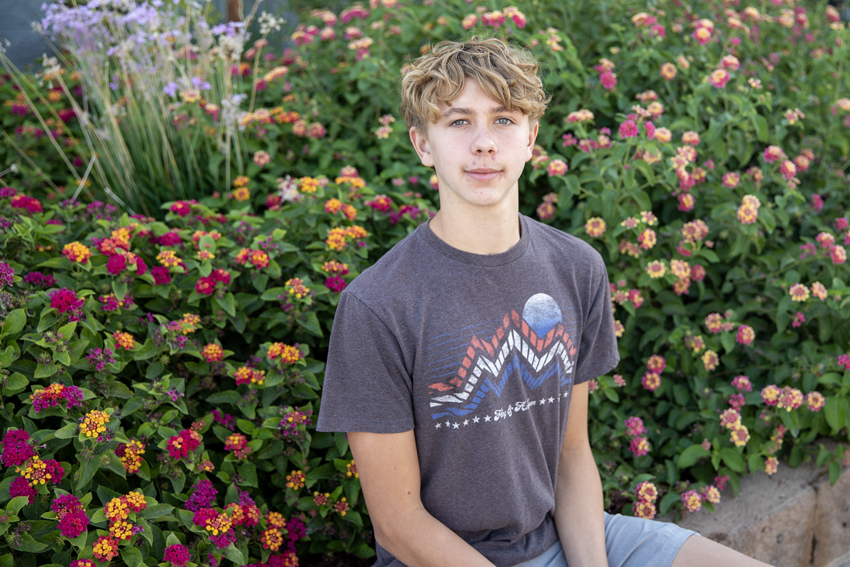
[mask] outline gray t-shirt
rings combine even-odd
[[[521,240],[504,254],[480,255],[457,250],[438,238],[425,222],[352,282],[342,294],[333,324],[317,429],[323,431],[393,433],[414,430],[421,474],[421,498],[425,509],[499,567],[511,566],[538,556],[558,540],[553,517],[558,459],[566,428],[572,386],[610,372],[619,362],[606,269],[600,255],[584,241],[521,215]],[[377,544],[377,567],[404,565]]]

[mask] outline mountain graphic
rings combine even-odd
[[[504,316],[502,323],[490,340],[482,340],[473,335],[459,368],[451,380],[432,383],[427,387],[433,394],[429,406],[434,409],[432,420],[447,416],[460,416],[468,414],[475,410],[491,391],[499,398],[510,376],[518,374],[529,389],[533,390],[555,375],[561,386],[568,384],[574,368],[574,360],[577,349],[562,323],[558,306],[549,295],[537,294],[528,300],[521,316],[513,309]]]

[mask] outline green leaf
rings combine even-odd
[[[12,547],[15,549],[26,552],[39,553],[45,550],[48,546],[35,540],[30,534],[24,534],[22,537],[19,545]]]
[[[736,451],[726,446],[719,451],[720,457],[727,466],[734,471],[743,473],[746,469],[745,463],[743,457]]]
[[[9,345],[0,355],[0,368],[9,367],[19,355],[16,351],[14,345]]]
[[[207,403],[217,405],[224,403],[236,404],[241,398],[238,392],[231,390],[214,393],[207,397]]]
[[[34,374],[34,378],[47,378],[52,376],[58,372],[58,366],[52,363],[44,364],[38,363]]]
[[[319,337],[323,337],[323,332],[319,323],[316,312],[312,311],[307,311],[309,312],[303,313],[301,317],[297,319],[299,325],[312,334]]]
[[[244,565],[245,561],[244,556],[240,550],[238,549],[231,543],[224,551],[225,556],[231,561],[237,565]]]
[[[0,331],[0,337],[15,334],[19,332],[24,328],[26,321],[26,315],[24,309],[16,309],[7,315],[5,323]]]
[[[21,374],[16,372],[7,378],[6,382],[6,386],[7,387],[3,388],[4,393],[10,394],[16,391],[23,390],[29,383],[26,377]]]
[[[10,501],[7,505],[5,510],[7,515],[16,515],[24,506],[28,504],[29,500],[29,496],[17,496]]]
[[[118,280],[112,280],[112,288],[115,296],[118,301],[123,301],[126,295],[127,291],[127,284]]]
[[[825,408],[824,408],[826,420],[833,432],[837,432],[845,426],[848,409],[848,399],[837,396],[833,396],[826,399]]]
[[[95,455],[85,462],[83,466],[81,475],[76,487],[76,492],[82,492],[91,480],[98,469],[100,464],[100,455]]]
[[[699,444],[694,444],[684,450],[680,455],[678,461],[678,465],[679,469],[690,467],[696,463],[699,458],[709,456],[709,453]]]
[[[126,547],[121,550],[121,557],[127,565],[129,567],[139,567],[145,564],[140,550],[135,547]]]
[[[219,304],[226,313],[232,317],[236,316],[235,300],[233,294],[228,292],[221,300],[217,300]]]
[[[663,497],[660,503],[659,507],[659,511],[662,516],[667,515],[672,507],[675,503],[681,500],[681,495],[674,491],[670,491]]]
[[[841,468],[838,462],[833,460],[829,464],[829,480],[831,485],[835,485],[839,478],[841,472]]]
[[[723,346],[727,354],[732,352],[734,350],[736,342],[735,337],[731,332],[723,332],[720,337]]]
[[[68,439],[72,438],[76,436],[76,432],[78,425],[77,423],[68,423],[58,430],[54,431],[54,436],[59,439]]]
[[[71,322],[61,327],[58,331],[66,341],[71,338],[76,328],[77,322]]]

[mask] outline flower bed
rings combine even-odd
[[[186,71],[162,81],[165,135],[239,139],[198,180],[196,195],[175,202],[167,183],[156,189],[147,217],[118,214],[129,195],[111,181],[121,168],[84,177],[97,143],[80,143],[104,124],[83,124],[71,110],[94,78],[51,66],[67,87],[27,85],[22,75],[0,86],[14,112],[2,117],[23,155],[14,189],[0,189],[0,256],[4,262],[0,356],[5,434],[0,501],[6,502],[8,553],[28,551],[62,564],[117,554],[126,564],[138,564],[136,553],[180,564],[187,554],[195,564],[213,557],[278,564],[325,551],[371,555],[370,526],[345,436],[315,433],[314,421],[333,310],[340,289],[436,208],[435,178],[419,164],[395,116],[398,75],[405,61],[433,42],[483,29],[529,47],[541,61],[545,88],[554,95],[521,187],[521,210],[593,244],[607,263],[622,358],[616,373],[592,382],[590,438],[603,477],[606,510],[647,517],[716,506],[744,474],[811,459],[828,466],[832,482],[850,462],[850,296],[846,258],[850,109],[847,78],[848,34],[833,9],[780,3],[688,6],[668,1],[651,10],[624,2],[606,5],[552,3],[535,15],[530,8],[448,2],[438,6],[377,1],[336,14],[321,9],[305,15],[281,57],[260,40],[209,77]],[[101,101],[126,106],[135,91],[98,76]],[[74,204],[66,198],[79,187],[105,200]],[[209,28],[218,44],[238,41],[238,30]],[[127,517],[113,521],[103,507],[126,505]],[[819,435],[839,441],[833,452],[812,444]],[[132,114],[111,133],[128,137]],[[192,50],[175,43],[173,50],[190,63]],[[226,121],[223,107],[239,99]],[[132,151],[126,163],[143,167]]]

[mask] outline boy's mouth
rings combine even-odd
[[[502,171],[488,168],[477,168],[475,169],[466,170],[466,173],[472,178],[479,181],[486,181],[495,179]]]

